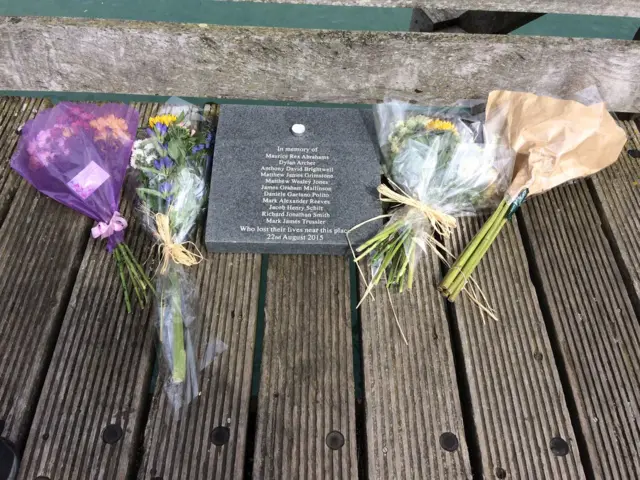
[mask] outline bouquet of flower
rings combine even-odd
[[[376,106],[376,125],[383,155],[383,170],[389,185],[382,185],[378,188],[382,201],[394,205],[386,215],[388,221],[379,233],[356,249],[356,263],[370,256],[373,272],[372,280],[365,295],[386,276],[386,285],[400,291],[411,288],[418,256],[429,248],[441,256],[444,248],[441,238],[449,236],[456,225],[455,216],[470,215],[499,203],[511,177],[513,154],[495,139],[485,139],[483,123],[474,116],[459,108],[433,109],[392,102]]]
[[[506,195],[495,211],[461,254],[438,287],[452,303],[464,289],[469,278],[506,223],[519,208],[528,196],[541,193],[568,181],[595,173],[616,161],[626,141],[626,135],[607,111],[604,102],[596,100],[588,105],[572,100],[562,100],[521,92],[495,91],[490,94],[486,110],[486,122],[494,130],[493,134],[504,139],[517,155],[514,172]],[[588,89],[579,95],[583,103],[587,96],[592,99],[598,98],[597,92]]]
[[[123,104],[108,104],[100,106],[93,104],[75,104],[62,102],[53,108],[40,113],[23,127],[19,146],[11,161],[11,166],[40,192],[98,222],[91,231],[93,237],[107,239],[107,250],[113,253],[122,283],[127,309],[132,311],[128,288],[130,282],[140,305],[145,305],[148,290],[153,288],[147,276],[124,241],[124,229],[128,226],[118,209],[125,173],[136,132],[139,116],[137,111]]]
[[[199,263],[202,257],[196,246],[188,239],[204,207],[207,196],[205,177],[212,137],[207,128],[197,130],[197,121],[201,119],[193,106],[165,107],[164,114],[150,118],[146,139],[135,142],[131,158],[131,166],[137,175],[139,186],[136,191],[145,225],[154,237],[160,253],[160,263],[157,273],[157,325],[161,350],[161,369],[168,374],[165,389],[175,408],[179,408],[198,395],[197,366],[195,346],[198,332],[196,318],[197,296],[188,281],[185,268]]]

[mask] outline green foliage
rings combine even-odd
[[[168,151],[168,155],[178,164],[182,164],[184,163],[187,151],[184,140],[178,137],[176,137],[169,140],[167,149]]]
[[[156,123],[153,128],[153,135],[143,140],[136,142],[132,156],[132,165],[136,171],[140,183],[137,193],[143,205],[151,214],[160,213],[168,214],[172,233],[176,242],[184,241],[193,227],[206,202],[207,192],[204,178],[210,151],[207,145],[208,124],[201,127],[200,131],[196,131],[182,113],[167,127],[162,123]]]

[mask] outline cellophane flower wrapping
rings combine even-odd
[[[393,101],[374,106],[378,137],[383,157],[383,171],[393,189],[420,202],[439,214],[454,217],[477,214],[493,207],[499,203],[509,185],[513,168],[514,154],[500,138],[487,134],[482,106],[473,102],[462,102],[452,107],[424,107]],[[401,290],[411,287],[413,269],[420,253],[434,246],[434,224],[422,211],[411,206],[403,205],[391,209],[389,219],[382,232],[381,243],[369,243],[374,278],[379,280],[385,270],[388,284]]]
[[[156,296],[157,314],[155,318],[159,343],[159,370],[167,395],[176,412],[199,395],[199,372],[227,347],[221,342],[206,346],[201,353],[199,338],[199,299],[188,267],[172,258],[165,249],[168,239],[163,237],[158,223],[159,215],[168,220],[169,243],[180,245],[193,252],[195,248],[190,239],[206,204],[207,194],[206,176],[212,141],[211,129],[195,106],[174,98],[163,107],[159,115],[151,118],[146,133],[147,138],[135,142],[130,163],[138,179],[137,194],[144,224],[158,245],[161,260],[156,275]]]
[[[118,208],[123,183],[138,125],[139,115],[135,109],[123,104],[83,104],[62,102],[50,109],[43,111],[24,125],[18,147],[11,161],[11,166],[40,192],[98,222],[109,223]],[[111,251],[124,239],[124,230],[119,230],[107,238],[107,249]]]
[[[11,162],[12,167],[39,191],[44,194],[98,222],[91,232],[93,237],[107,239],[107,250],[113,253],[123,290],[127,311],[132,310],[129,289],[133,290],[140,305],[145,305],[151,285],[149,278],[124,241],[124,232],[128,223],[118,210],[119,201],[127,167],[138,124],[139,114],[135,109],[123,104],[80,104],[63,102],[52,108],[39,113],[36,118],[25,124],[19,146]]]

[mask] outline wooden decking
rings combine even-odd
[[[406,346],[397,330],[390,302],[383,289],[356,311],[361,285],[347,258],[312,256],[211,255],[190,273],[201,298],[202,348],[219,338],[230,347],[203,372],[201,395],[178,423],[160,387],[155,389],[152,311],[127,314],[112,263],[102,244],[89,238],[90,221],[36,192],[9,168],[9,159],[17,141],[17,128],[47,105],[43,100],[0,97],[0,436],[12,442],[22,455],[20,480],[146,479],[150,480],[246,478],[271,479],[456,479],[460,478],[569,479],[594,478],[637,479],[640,475],[640,131],[633,121],[622,122],[630,139],[619,162],[596,176],[530,200],[495,244],[477,274],[501,320],[484,322],[476,306],[464,299],[451,306],[434,289],[443,269],[435,257],[422,261],[412,293],[393,297],[393,304],[410,344]],[[464,219],[449,247],[458,252],[476,231],[482,219]],[[150,242],[134,220],[127,236],[132,248],[145,258]],[[144,122],[159,106],[138,103]]]

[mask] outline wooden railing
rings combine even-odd
[[[35,17],[0,17],[0,90],[36,90],[195,96],[199,97],[352,103],[374,103],[390,97],[426,104],[443,104],[464,98],[482,98],[496,88],[532,91],[541,94],[565,96],[595,84],[613,111],[640,112],[640,42],[602,39],[581,39],[452,33],[336,31],[216,26],[212,25]],[[640,0],[528,0],[440,0],[436,2],[416,2],[405,0],[306,0],[300,3],[354,5],[409,6],[527,10],[640,16]]]

